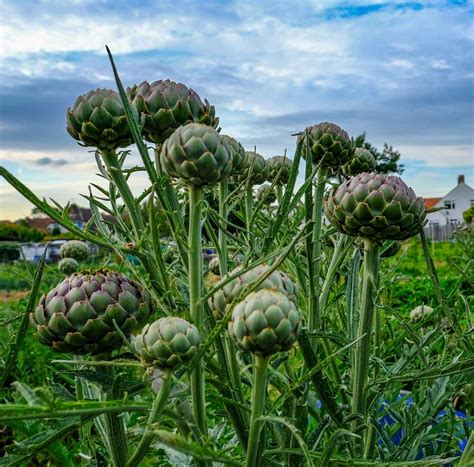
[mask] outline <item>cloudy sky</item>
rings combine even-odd
[[[367,0],[271,0],[200,1],[182,0],[60,0],[1,0],[0,75],[0,156],[2,164],[42,197],[51,197],[62,203],[80,199],[77,193],[86,193],[88,182],[97,180],[93,155],[77,145],[65,132],[65,112],[78,95],[98,87],[114,87],[104,45],[108,44],[114,54],[124,85],[167,78],[185,83],[215,105],[223,131],[268,157],[295,149],[293,134],[311,124],[328,120],[339,124],[353,136],[366,131],[368,140],[380,147],[386,140],[402,153],[406,181],[422,196],[444,195],[456,182],[456,174],[465,173],[467,183],[474,187],[474,28],[474,2],[457,0],[399,1]],[[32,207],[0,179],[0,219],[15,219],[28,213]],[[131,182],[137,192],[144,188],[145,179],[136,178]]]

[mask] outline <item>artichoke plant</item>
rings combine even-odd
[[[244,163],[245,157],[245,150],[243,146],[237,141],[233,138],[229,136],[225,135],[221,135],[221,140],[227,147],[232,160],[232,173],[234,174],[239,172],[242,167]]]
[[[161,144],[179,127],[188,123],[199,123],[216,128],[218,124],[219,119],[215,117],[215,110],[205,98],[204,103],[197,93],[183,84],[168,80],[159,80],[150,84],[146,81],[127,90],[130,98],[135,105],[140,114],[140,120],[143,127],[143,136],[148,141]]]
[[[355,149],[353,156],[342,168],[343,173],[347,176],[354,176],[360,173],[367,172],[367,173],[375,171],[376,166],[376,162],[375,158],[371,152],[367,149],[359,147]]]
[[[262,356],[271,355],[278,352],[289,350],[296,341],[301,328],[301,322],[298,310],[295,303],[285,294],[278,290],[264,289],[250,294],[234,308],[228,327],[229,333],[237,345],[242,349]]]
[[[78,261],[75,259],[70,257],[66,257],[66,258],[61,259],[58,264],[58,270],[63,273],[67,275],[71,274],[77,271],[79,266]]]
[[[267,179],[268,181],[277,185],[286,185],[288,182],[291,169],[292,165],[292,161],[284,156],[274,156],[266,161],[267,171]]]
[[[257,198],[258,202],[262,202],[268,205],[271,204],[276,201],[276,194],[274,189],[268,184],[264,184],[259,187],[257,191]]]
[[[237,175],[237,179],[239,183],[246,182],[247,180],[250,186],[262,184],[267,178],[267,168],[265,160],[261,155],[253,151],[246,151],[244,160],[241,167],[240,171]]]
[[[330,193],[325,208],[326,215],[336,229],[346,234],[379,241],[388,240],[403,240],[411,237],[420,232],[420,222],[424,223],[426,215],[424,203],[399,177],[372,173],[361,173],[341,184],[337,190]]]
[[[298,138],[298,143],[303,142],[303,154],[306,159],[306,144],[309,145],[310,156],[314,164],[318,164],[323,160],[321,167],[337,169],[347,162],[352,157],[353,149],[353,140],[349,137],[348,133],[335,124],[326,122],[308,127]],[[309,137],[307,142],[302,141],[305,137],[305,133]]]
[[[184,319],[177,317],[165,317],[159,319],[151,324],[146,324],[140,334],[132,338],[132,345],[135,351],[140,357],[145,364],[162,369],[171,368],[175,368],[190,361],[196,354],[201,341],[200,335],[196,327]]]
[[[133,143],[133,139],[128,124],[120,96],[115,91],[108,89],[98,89],[89,91],[87,94],[78,97],[73,107],[68,109],[67,114],[67,130],[70,135],[84,146],[91,146],[103,150],[115,150],[120,147],[126,147]],[[134,105],[131,108],[134,115],[138,120],[138,114]]]
[[[60,255],[62,259],[68,258],[72,258],[78,261],[84,260],[90,255],[90,250],[88,246],[85,242],[78,240],[71,240],[62,244],[60,248]]]
[[[151,308],[150,296],[139,284],[120,273],[103,269],[95,271],[85,271],[71,275],[42,297],[34,312],[29,316],[41,342],[60,352],[70,352],[75,354],[100,353],[110,351],[121,346],[122,341],[114,326],[114,320],[124,334],[129,335],[139,327],[148,318]]]
[[[263,275],[269,271],[270,266],[262,264],[244,273],[226,284],[221,288],[215,292],[208,302],[211,309],[216,318],[222,318],[229,309],[233,301],[240,296],[244,288],[259,280]],[[269,289],[278,290],[284,294],[297,306],[299,295],[299,291],[297,285],[291,280],[287,274],[278,270],[274,270],[255,290]],[[229,276],[234,275],[242,270],[242,266],[238,266],[222,280],[227,280]]]
[[[232,158],[227,145],[223,143],[218,132],[212,127],[197,123],[190,123],[177,129],[164,143],[161,151],[160,162],[164,171],[173,178],[183,180],[189,184],[199,188],[204,186],[216,184],[225,177],[229,175],[232,169]]]

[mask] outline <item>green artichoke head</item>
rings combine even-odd
[[[362,173],[351,178],[340,185],[337,189],[330,192],[325,207],[325,213],[327,218],[336,229],[348,235],[371,239],[380,242],[387,240],[404,240],[418,234],[421,226],[426,222],[426,213],[423,199],[418,197],[399,177],[373,173]]]
[[[150,84],[146,81],[127,90],[131,100],[136,106],[140,114],[140,118],[143,128],[143,136],[148,141],[161,144],[179,127],[188,123],[199,123],[216,128],[219,121],[215,116],[215,110],[205,98],[203,103],[198,94],[192,89],[183,84],[168,80],[157,80]]]
[[[163,369],[173,369],[190,361],[196,354],[201,341],[200,335],[196,327],[184,319],[177,317],[165,317],[159,319],[151,324],[146,324],[141,333],[132,338],[132,346],[143,362],[147,365]]]
[[[367,149],[359,147],[355,149],[353,156],[342,168],[343,173],[347,176],[353,176],[365,172],[369,173],[374,171],[376,167],[376,162],[375,158],[371,152]]]
[[[238,299],[243,292],[244,288],[258,281],[264,274],[268,273],[270,266],[262,264],[242,274],[226,284],[215,292],[208,302],[210,308],[216,318],[221,319],[230,308],[234,300]],[[270,274],[255,290],[270,289],[277,290],[288,296],[289,299],[297,305],[299,297],[299,290],[296,284],[292,281],[288,275],[283,272],[278,270],[274,270]],[[222,281],[226,281],[231,276],[235,275],[242,270],[242,266],[238,266],[224,277]]]
[[[326,122],[308,127],[298,138],[298,143],[302,143],[303,156],[306,158],[307,146],[309,146],[310,156],[314,164],[319,164],[323,159],[322,167],[336,169],[348,162],[353,153],[353,140],[349,137],[348,133],[335,124]],[[304,141],[306,134],[308,139]]]
[[[227,145],[223,143],[219,133],[212,127],[197,123],[190,123],[179,128],[164,142],[160,156],[160,163],[164,171],[172,178],[180,179],[189,184],[198,187],[214,185],[229,175],[232,169],[232,158]]]
[[[240,171],[236,175],[237,183],[248,182],[251,186],[263,184],[267,178],[267,167],[265,159],[259,154],[253,151],[246,151],[244,160],[241,167]]]
[[[103,150],[115,150],[120,147],[126,147],[133,143],[133,138],[131,134],[120,96],[115,91],[108,89],[98,89],[89,91],[87,94],[78,97],[73,107],[68,109],[67,114],[67,130],[69,134],[83,146],[91,146]],[[138,121],[138,114],[135,106],[131,104],[131,109]]]
[[[58,270],[64,274],[68,275],[73,273],[77,271],[79,266],[78,261],[73,258],[67,257],[62,259],[61,259],[58,264]]]
[[[231,319],[228,324],[228,330],[231,337],[240,348],[258,355],[266,356],[290,349],[297,340],[302,325],[298,310],[294,302],[290,300],[288,296],[278,290],[264,289],[250,294],[234,308]]]
[[[281,185],[286,185],[288,182],[291,169],[292,165],[292,161],[285,156],[274,156],[267,160],[266,159],[267,169],[267,179],[269,182]]]
[[[227,147],[232,160],[232,174],[236,174],[240,171],[245,159],[245,150],[241,143],[240,143],[233,138],[229,136],[225,135],[220,135],[223,142]]]
[[[90,255],[90,250],[88,246],[85,242],[78,240],[70,240],[60,246],[60,254],[61,258],[72,258],[78,261],[84,260]]]
[[[269,205],[276,201],[276,194],[274,189],[268,184],[264,184],[259,187],[257,191],[257,201]]]
[[[108,352],[121,346],[122,341],[114,326],[114,321],[125,335],[129,335],[145,322],[150,313],[151,307],[150,295],[139,284],[120,273],[103,269],[96,271],[83,271],[67,277],[47,294],[43,296],[35,310],[30,316],[31,323],[35,327],[40,341],[57,351],[80,354]]]

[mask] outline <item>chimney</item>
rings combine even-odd
[[[458,176],[458,185],[460,184],[464,184],[465,182],[465,178],[463,174],[459,175]]]

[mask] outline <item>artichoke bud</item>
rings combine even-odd
[[[291,172],[292,162],[291,160],[284,156],[274,156],[266,161],[267,167],[267,180],[272,183],[280,185],[285,185],[288,183],[290,172]]]
[[[30,321],[35,328],[40,341],[59,352],[68,352],[76,354],[96,354],[114,350],[122,345],[122,340],[114,325],[114,321],[125,335],[129,335],[145,322],[151,311],[151,296],[137,283],[121,273],[102,269],[95,271],[83,271],[67,277],[47,294],[43,296],[35,310],[30,316]]]
[[[71,240],[62,244],[60,248],[60,254],[61,258],[72,258],[78,261],[84,260],[90,255],[90,250],[88,246],[85,242],[77,240]]]
[[[275,289],[263,289],[250,294],[234,308],[231,319],[228,325],[228,332],[239,348],[261,356],[271,355],[278,352],[289,350],[297,340],[302,325],[298,310],[294,302],[290,300],[288,296]]]
[[[349,137],[348,133],[333,123],[324,122],[313,126],[308,127],[298,138],[298,144],[302,143],[303,156],[306,160],[307,156],[308,145],[311,159],[315,165],[319,164],[323,159],[322,167],[326,168],[337,169],[348,161],[352,157],[353,151],[353,140]],[[304,140],[307,134],[307,141]]]
[[[340,185],[337,189],[330,192],[325,207],[326,217],[337,230],[348,235],[370,239],[379,242],[386,240],[405,240],[419,233],[421,227],[426,221],[426,212],[423,199],[416,196],[415,192],[404,183],[399,177],[373,173],[362,173],[351,178]]]
[[[58,264],[58,270],[64,274],[68,275],[73,273],[76,272],[79,266],[78,261],[75,259],[70,257],[66,257],[66,258],[61,259]]]
[[[237,181],[240,183],[249,181],[248,182],[251,186],[255,185],[259,185],[265,182],[267,178],[267,166],[264,158],[259,154],[253,151],[246,151],[244,160],[241,167],[240,171],[236,175]]]
[[[433,308],[427,305],[422,305],[415,307],[410,313],[410,317],[411,321],[418,321],[423,319],[429,316],[434,312]]]
[[[354,176],[360,173],[366,172],[369,173],[374,171],[376,167],[376,162],[375,158],[371,152],[367,149],[359,147],[355,149],[353,157],[342,167],[342,172],[347,176]]]
[[[237,141],[233,138],[229,136],[225,135],[220,135],[223,142],[227,147],[232,160],[232,174],[236,174],[240,171],[245,159],[245,150],[243,146]]]
[[[190,361],[197,353],[201,340],[200,334],[195,326],[184,319],[177,317],[165,317],[159,319],[151,324],[146,324],[141,333],[132,338],[132,345],[136,353],[140,357],[144,364],[162,369],[174,369]]]
[[[127,120],[120,96],[115,91],[107,89],[90,90],[87,94],[78,97],[73,107],[68,109],[67,114],[67,132],[82,145],[95,147],[101,150],[115,150],[119,147],[126,147],[133,143],[133,138]],[[137,121],[138,119],[138,113],[134,105],[131,104],[131,109]]]
[[[268,273],[270,266],[262,264],[242,274],[226,284],[215,292],[208,302],[210,308],[216,319],[221,319],[230,308],[234,300],[238,299],[245,287],[249,286],[259,280],[264,274]],[[256,290],[269,289],[273,289],[278,290],[284,294],[297,305],[299,297],[299,290],[296,284],[290,278],[287,274],[278,270],[274,270],[270,274],[262,283],[257,286]],[[242,270],[242,266],[238,266],[226,275],[223,280],[228,280],[229,276],[232,276]]]
[[[213,185],[229,175],[232,169],[232,159],[227,146],[223,143],[219,134],[215,129],[209,126],[197,123],[190,123],[177,129],[164,143],[160,155],[160,163],[163,169],[170,177],[182,180],[186,183],[198,187]]]
[[[159,80],[150,84],[146,81],[127,90],[130,98],[135,104],[140,114],[140,118],[143,128],[143,136],[147,141],[162,144],[179,127],[188,123],[199,123],[216,128],[219,121],[215,116],[215,108],[206,100],[202,101],[197,93],[183,84],[168,80]]]

